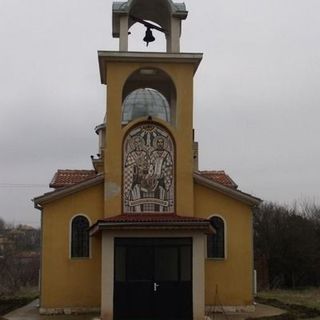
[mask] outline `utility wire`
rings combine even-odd
[[[17,188],[15,187],[22,188],[31,188],[40,187],[38,188],[48,187],[48,184],[41,184],[23,183],[0,183],[0,188]]]

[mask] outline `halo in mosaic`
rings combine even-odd
[[[158,213],[163,212],[174,213],[174,187],[175,183],[174,178],[174,144],[170,135],[164,128],[153,123],[147,124],[145,123],[130,130],[125,139],[123,145],[123,213]]]

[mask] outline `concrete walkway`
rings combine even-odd
[[[10,320],[98,320],[100,315],[96,314],[76,315],[40,315],[38,312],[38,300],[36,300],[21,308],[15,310],[3,316],[3,319]],[[215,313],[213,317],[210,317],[214,320],[242,320],[250,318],[256,318],[272,316],[279,315],[286,312],[285,311],[277,308],[266,305],[258,304],[257,303],[255,312],[247,313]]]
[[[263,317],[267,317],[276,316],[287,312],[286,311],[278,308],[277,308],[267,305],[260,304],[256,304],[256,308],[254,312],[250,312],[228,313],[216,313],[210,316],[211,320],[243,320],[251,318],[255,318],[255,319]]]
[[[98,314],[73,315],[40,315],[38,311],[38,307],[39,303],[38,299],[25,306],[15,310],[3,316],[0,319],[13,320],[96,320],[100,319]]]

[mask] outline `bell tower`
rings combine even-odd
[[[194,216],[193,190],[194,151],[193,146],[193,77],[202,58],[201,53],[180,53],[181,21],[188,16],[184,3],[175,3],[170,0],[130,0],[126,2],[113,2],[113,36],[119,38],[119,51],[99,51],[99,61],[101,82],[107,85],[106,121],[103,154],[105,181],[105,218],[119,214],[140,213],[166,213],[190,216]],[[161,30],[166,36],[167,52],[128,52],[128,37],[131,25],[141,23],[147,28],[144,40],[148,43],[154,40],[152,29]]]
[[[126,2],[113,2],[113,37],[119,38],[119,51],[128,51],[128,40],[129,30],[132,25],[136,23],[143,23],[146,27],[146,34],[144,39],[147,43],[155,40],[152,34],[152,29],[157,29],[165,34],[167,46],[167,52],[174,53],[180,52],[181,21],[187,18],[187,11],[184,3],[175,3],[170,0],[154,0],[150,1],[140,0],[130,0]],[[155,25],[147,21],[151,21],[160,26]]]

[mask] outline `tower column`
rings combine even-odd
[[[121,16],[120,17],[120,32],[119,51],[128,51],[128,17],[127,15],[123,15]]]
[[[181,26],[181,22],[179,19],[171,17],[171,30],[170,34],[166,36],[167,44],[167,52],[175,53],[179,53],[180,51],[180,40]]]

